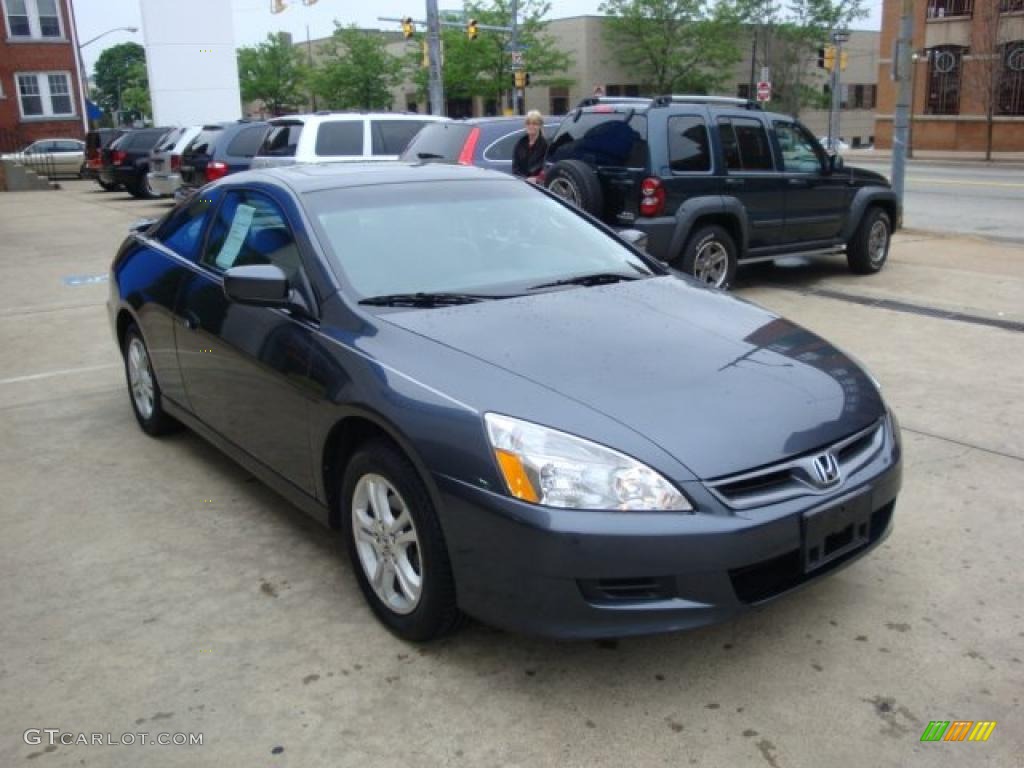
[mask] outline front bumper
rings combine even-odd
[[[182,180],[180,174],[174,173],[151,172],[147,174],[150,187],[153,191],[161,196],[173,196],[177,190],[182,186]]]
[[[579,511],[536,507],[444,476],[435,477],[442,497],[441,516],[455,577],[460,608],[485,623],[528,634],[564,638],[593,638],[634,635],[688,629],[722,621],[755,605],[761,604],[847,565],[876,547],[888,535],[902,471],[899,443],[893,439],[872,462],[847,479],[839,491],[827,497],[805,497],[742,512],[728,512],[700,482],[682,484],[683,489],[702,512],[695,514]],[[803,569],[804,513],[862,495],[870,506],[870,532],[866,543],[806,575]]]

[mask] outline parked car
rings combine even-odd
[[[160,195],[150,187],[148,176],[150,152],[172,128],[156,127],[129,131],[102,150],[102,166],[99,173],[100,181],[107,185],[121,185],[134,197],[142,199],[153,199]]]
[[[331,112],[319,112],[315,114],[285,116],[270,120],[270,129],[252,164],[253,169],[305,163],[361,160],[366,159],[397,160],[409,142],[425,124],[446,119],[441,117],[413,113]]]
[[[437,162],[470,165],[511,173],[514,147],[525,133],[524,117],[490,117],[436,122],[427,125],[420,130],[401,155],[402,160],[410,162]],[[549,142],[557,130],[561,117],[545,117],[543,131],[545,137]]]
[[[172,196],[181,185],[180,165],[183,151],[201,130],[201,126],[175,128],[162,138],[158,145],[150,153],[149,172],[148,179],[150,189],[161,196]]]
[[[1,155],[0,159],[14,161],[31,169],[38,174],[51,178],[62,177],[79,177],[83,165],[85,154],[85,142],[75,139],[55,138],[38,140],[28,145],[20,152]]]
[[[114,191],[121,186],[116,183],[108,184],[100,179],[100,171],[103,165],[102,152],[112,143],[126,133],[127,129],[115,128],[104,128],[89,131],[86,136],[85,163],[81,174],[83,178],[94,179],[106,191]]]
[[[390,629],[409,640],[426,640],[452,629],[463,612],[500,627],[559,637],[602,637],[689,628],[725,619],[840,568],[875,548],[888,533],[901,480],[900,430],[873,378],[836,346],[766,310],[676,274],[629,244],[638,232],[618,234],[546,191],[493,171],[442,164],[315,164],[244,173],[222,179],[128,236],[112,264],[108,308],[138,424],[152,436],[184,423],[338,533],[347,546],[355,578],[375,614]]]
[[[650,253],[713,287],[729,288],[739,264],[794,253],[845,253],[851,270],[862,275],[880,271],[887,260],[892,230],[900,224],[901,207],[887,180],[881,174],[845,166],[841,157],[828,155],[811,132],[789,116],[761,111],[756,102],[716,97],[664,96],[642,103],[604,99],[599,103],[585,103],[564,119],[548,150],[544,181],[549,189],[612,226],[636,228],[647,233]]]
[[[199,132],[183,151],[179,170],[182,183],[175,195],[186,196],[208,183],[228,175],[248,170],[268,130],[268,124],[263,121],[240,120],[240,121],[204,125]]]

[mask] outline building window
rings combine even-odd
[[[1024,115],[1024,41],[1014,41],[1003,44],[1002,49],[1003,64],[1000,79],[998,94],[997,113],[1007,115]]]
[[[959,101],[961,81],[962,58],[967,49],[956,46],[942,46],[928,50],[928,71],[927,114],[959,115]]]
[[[927,13],[927,18],[931,19],[936,18],[942,18],[954,16],[971,16],[973,11],[974,0],[928,0]]]
[[[741,83],[737,85],[737,98],[744,99],[751,99],[751,91],[749,83]]]
[[[26,118],[71,116],[75,114],[71,94],[69,73],[23,73],[15,75],[22,117]]]
[[[565,115],[569,110],[569,90],[567,87],[555,86],[550,88],[549,92],[550,104],[550,114],[555,115]]]
[[[11,38],[63,39],[62,22],[59,11],[58,0],[3,0],[8,31]]]
[[[1004,13],[1018,11],[1024,11],[1024,0],[1001,0],[1000,5],[1000,11]]]

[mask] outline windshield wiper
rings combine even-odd
[[[589,287],[639,279],[643,275],[633,275],[618,273],[592,273],[531,286],[529,290],[538,290],[552,287],[576,285]]]
[[[444,293],[416,292],[418,293],[400,293],[383,295],[365,298],[359,301],[360,305],[383,306],[392,306],[431,307],[459,305],[479,302],[484,300],[502,298],[494,295],[459,293]]]

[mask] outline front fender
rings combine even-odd
[[[874,204],[880,204],[890,211],[894,230],[902,227],[902,207],[897,196],[891,189],[880,187],[863,187],[857,190],[851,203],[848,217],[842,231],[841,235],[843,242],[849,242],[859,226],[868,207]]]

